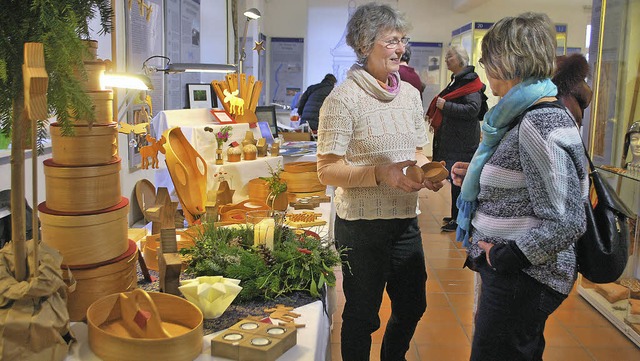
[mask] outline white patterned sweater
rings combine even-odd
[[[480,178],[480,192],[478,196],[478,209],[473,219],[472,245],[467,249],[471,258],[485,257],[476,242],[483,241],[496,244],[514,242],[531,264],[522,270],[538,281],[563,294],[569,294],[577,276],[574,243],[586,229],[584,205],[588,195],[588,180],[584,162],[584,149],[577,128],[567,112],[559,108],[545,107],[528,111],[518,126],[506,133],[496,151],[483,168]]]
[[[428,144],[422,105],[418,91],[408,83],[400,81],[398,94],[394,97],[380,87],[372,76],[363,71],[364,75],[357,79],[351,76],[333,90],[325,100],[320,111],[317,148],[318,154],[332,154],[344,157],[348,166],[368,166],[410,160],[415,160],[416,147],[422,147]],[[417,192],[408,193],[384,184],[374,187],[336,188],[334,200],[337,215],[344,220],[410,218],[416,216]],[[368,81],[363,88],[357,82]]]

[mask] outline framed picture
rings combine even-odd
[[[190,109],[201,108],[217,108],[217,102],[216,98],[211,95],[213,94],[211,84],[198,84],[192,83],[187,85],[187,95],[189,107]]]
[[[232,124],[236,123],[234,119],[223,109],[211,109],[210,111],[213,116],[215,121],[220,124]]]

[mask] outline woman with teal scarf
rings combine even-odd
[[[580,135],[572,117],[556,99],[557,89],[550,79],[554,71],[556,46],[554,26],[545,14],[526,13],[516,17],[507,17],[495,23],[483,38],[480,64],[484,66],[492,92],[502,99],[485,116],[482,128],[482,142],[468,166],[457,204],[459,208],[457,238],[467,246],[468,255],[465,265],[478,273],[482,279],[470,360],[542,360],[545,344],[543,333],[547,318],[566,298],[577,277],[574,244],[586,227],[583,205],[587,198],[588,182],[583,162],[583,150]],[[458,181],[463,167],[456,163],[452,170],[452,181]]]

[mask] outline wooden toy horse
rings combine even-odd
[[[165,155],[165,150],[163,146],[166,142],[166,139],[163,135],[159,141],[158,141],[150,135],[148,133],[145,138],[149,145],[141,147],[139,151],[142,158],[141,169],[148,169],[150,165],[154,169],[158,168],[158,163],[157,153],[159,152]],[[150,157],[152,160],[150,164],[148,158]]]

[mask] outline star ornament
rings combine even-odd
[[[254,46],[252,50],[256,50],[258,53],[259,56],[261,52],[262,51],[266,50],[264,46],[264,41],[256,42],[258,41],[256,41]]]

